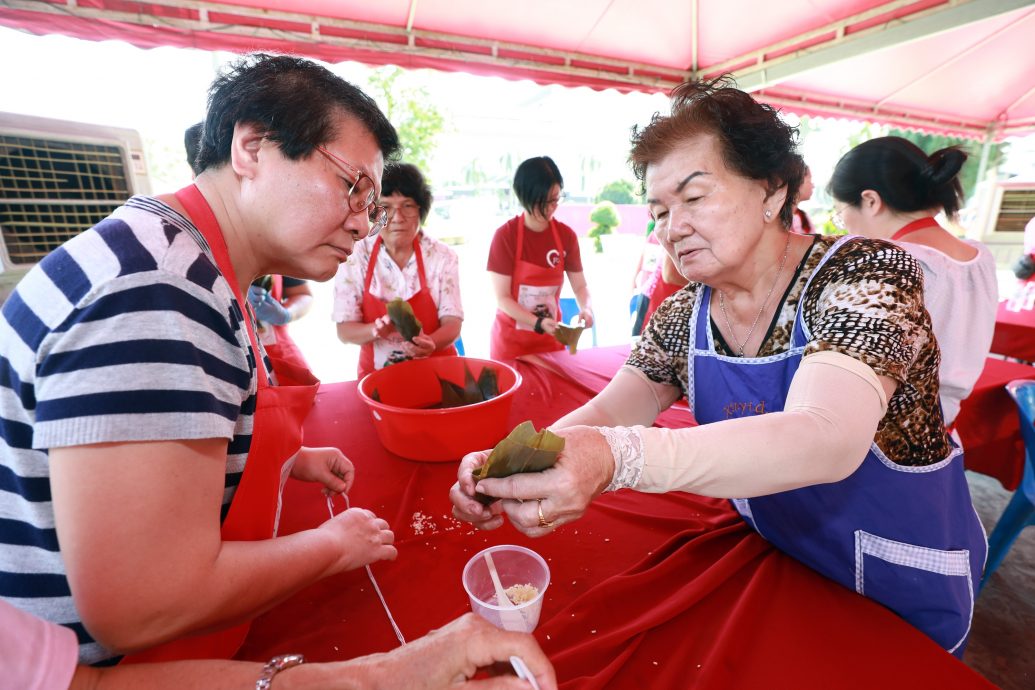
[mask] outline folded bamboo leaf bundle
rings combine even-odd
[[[409,303],[403,300],[397,298],[388,302],[386,306],[387,312],[394,326],[401,336],[407,341],[412,342],[414,337],[420,334],[423,325],[415,315]]]
[[[559,323],[554,333],[554,337],[560,342],[566,346],[571,354],[576,354],[578,341],[582,333],[585,329],[585,326],[571,326]]]
[[[541,471],[553,466],[556,462],[558,454],[563,450],[565,443],[563,438],[546,429],[537,432],[530,421],[525,421],[514,429],[502,440],[495,447],[484,464],[473,472],[474,479],[479,480],[490,477],[500,478],[519,473]],[[497,499],[483,494],[476,494],[477,500],[486,505]]]
[[[461,386],[451,381],[439,377],[442,394],[441,403],[433,407],[440,408],[452,408],[482,402],[499,396],[497,372],[490,367],[484,367],[478,378],[474,378],[473,374],[465,361],[464,367],[465,375],[465,385]]]

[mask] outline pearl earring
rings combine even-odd
[[[768,220],[770,219],[772,215],[772,211],[770,210],[766,210],[764,214],[765,218]]]

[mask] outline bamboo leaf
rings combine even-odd
[[[571,354],[576,354],[578,342],[581,335],[586,326],[571,326],[563,324],[558,324],[553,336],[560,342],[566,346]]]
[[[565,442],[563,438],[546,429],[537,432],[530,421],[526,421],[513,429],[510,434],[498,443],[484,464],[472,473],[476,480],[492,477],[499,478],[519,473],[544,471],[555,464],[559,453],[563,450]],[[491,503],[496,498],[481,494],[476,494],[476,499],[485,504]]]
[[[395,328],[405,340],[412,342],[413,338],[421,333],[422,324],[416,317],[409,303],[403,300],[397,298],[388,302],[386,306],[387,312]]]

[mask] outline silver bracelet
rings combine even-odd
[[[255,685],[256,690],[270,690],[274,677],[280,672],[305,663],[305,659],[303,655],[299,654],[289,654],[287,655],[280,655],[273,658],[263,667],[261,674]]]

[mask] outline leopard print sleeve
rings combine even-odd
[[[923,276],[921,266],[911,255],[888,242],[851,240],[825,264],[807,292],[804,303],[806,323],[810,326],[812,337],[805,354],[825,350],[834,350],[864,362],[880,375],[888,376],[902,383],[907,383],[907,373],[932,338],[930,320],[923,303]]]
[[[878,427],[877,444],[893,462],[906,465],[927,465],[944,459],[950,450],[938,402],[938,374],[940,355],[923,299],[923,273],[919,264],[911,255],[889,242],[874,240],[849,240],[817,273],[805,294],[804,315],[811,337],[804,354],[829,350],[839,352],[869,365],[877,375],[891,378],[899,384],[889,403],[888,411]]]
[[[689,348],[688,330],[693,307],[699,285],[692,283],[667,299],[660,305],[644,328],[640,339],[633,347],[626,364],[640,370],[652,381],[677,387],[686,395]]]

